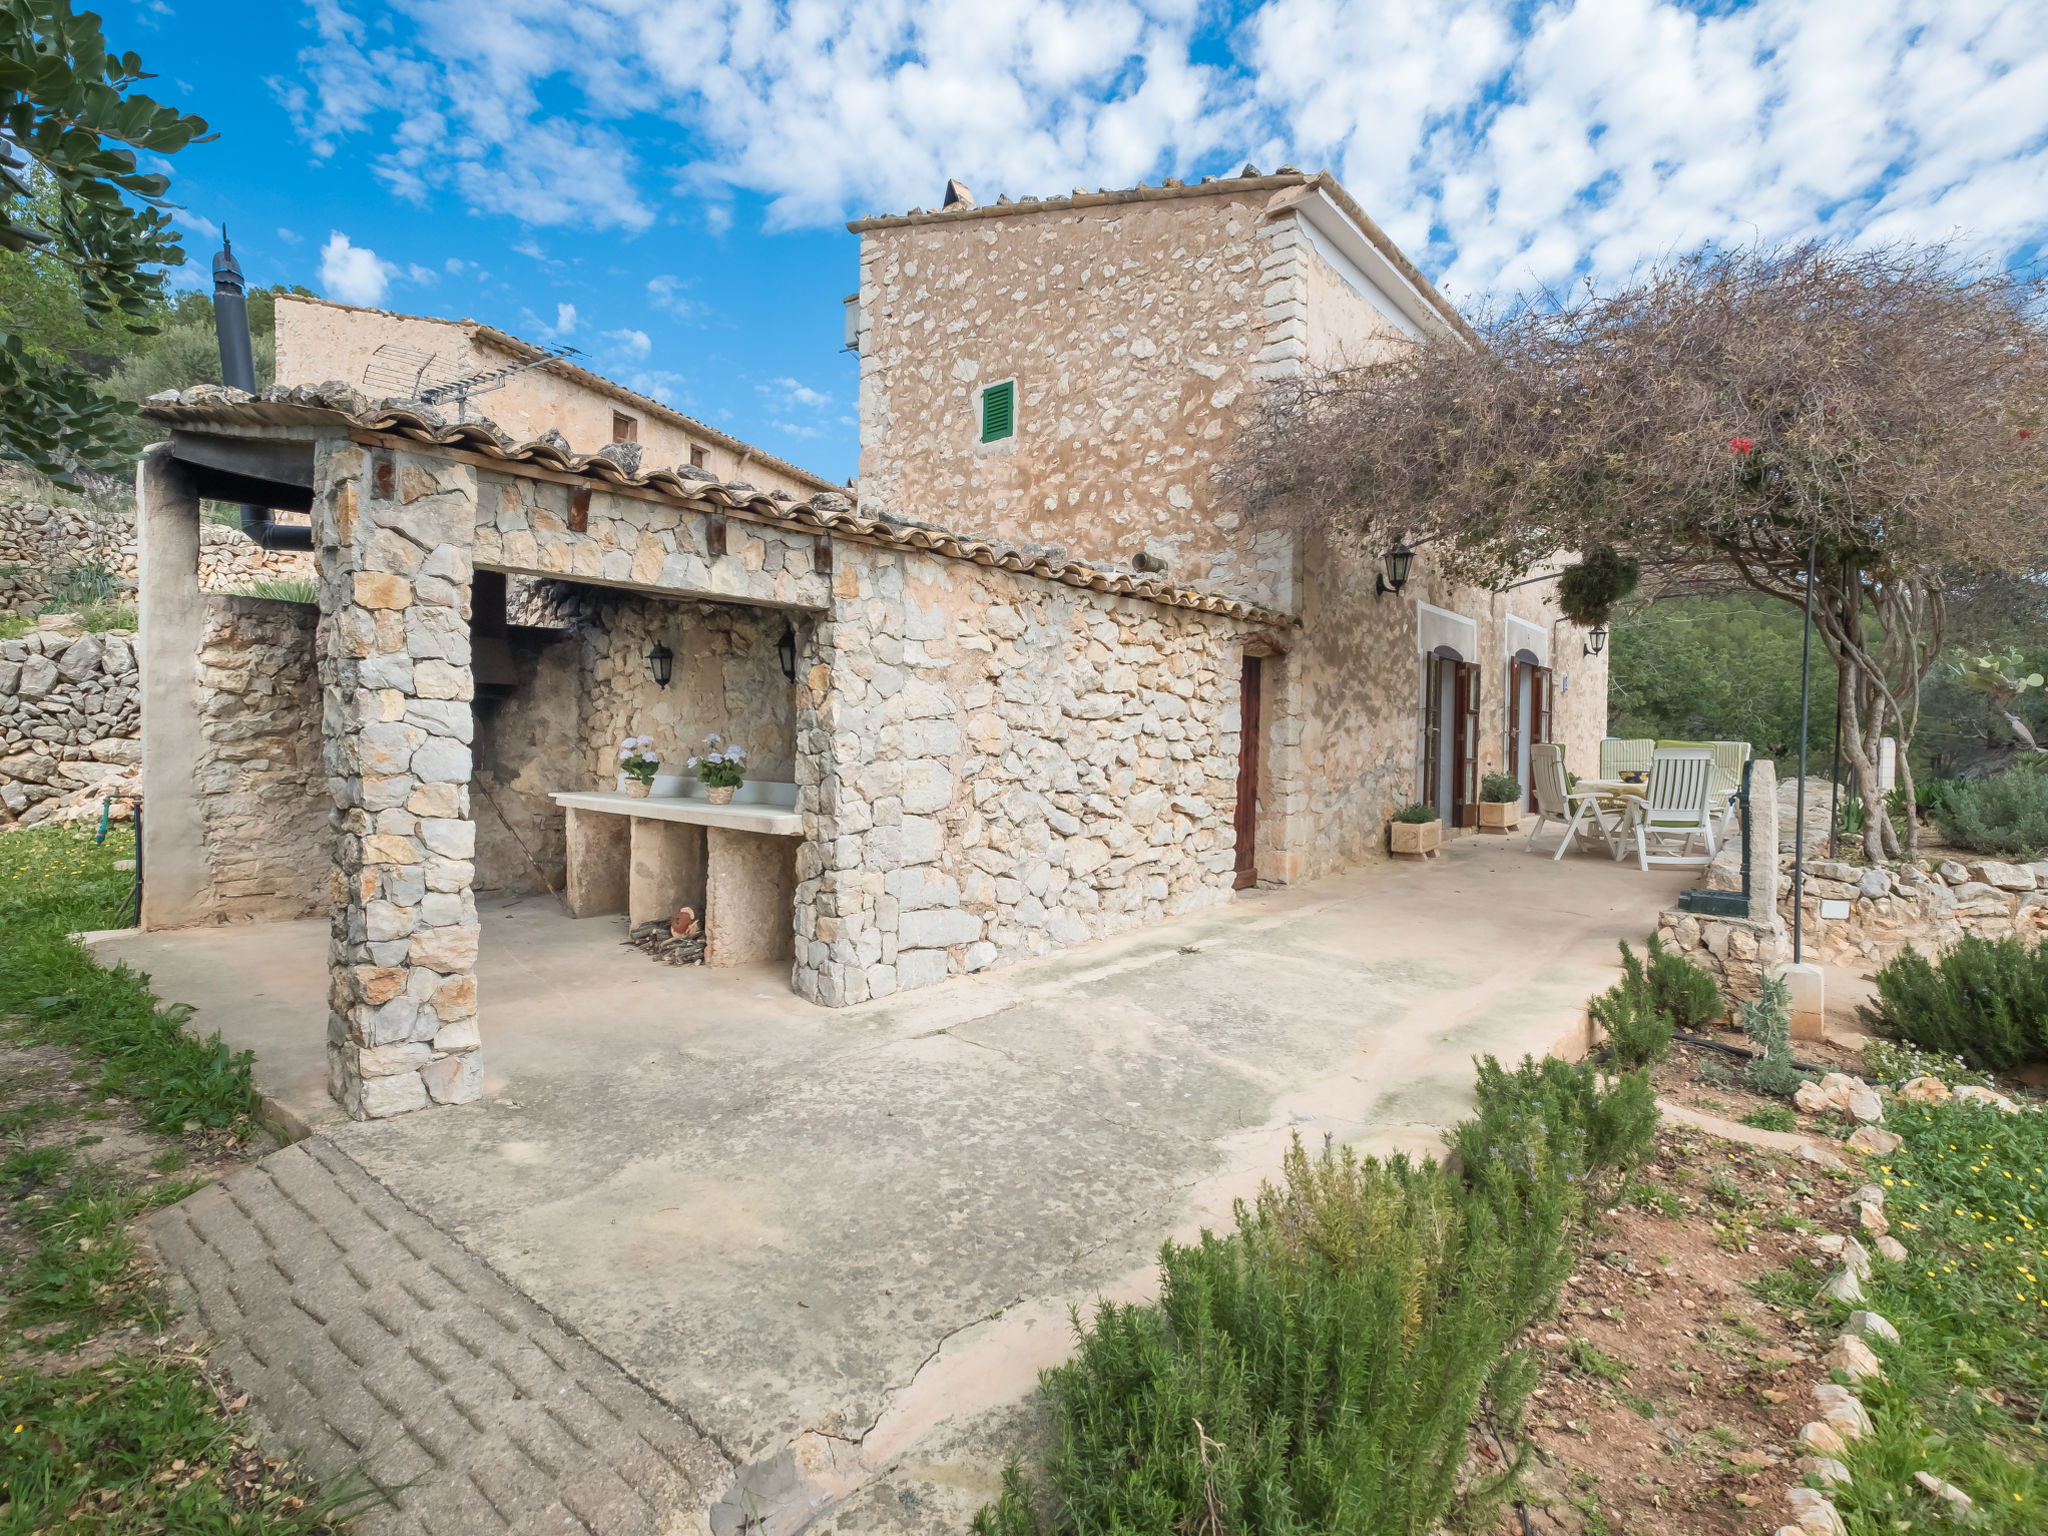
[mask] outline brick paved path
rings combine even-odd
[[[260,1421],[325,1481],[365,1476],[386,1494],[357,1520],[361,1533],[439,1536],[505,1532],[618,1536],[701,1530],[701,1513],[733,1485],[736,1470],[712,1442],[390,1194],[333,1145],[318,1137],[254,1164],[154,1217],[151,1231],[187,1327],[214,1341],[212,1356],[249,1394]]]

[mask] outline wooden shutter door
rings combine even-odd
[[[1475,663],[1457,663],[1457,707],[1454,797],[1456,804],[1457,826],[1476,827],[1478,818],[1478,754],[1481,721],[1479,715],[1481,688],[1481,667]]]
[[[1261,732],[1260,710],[1261,658],[1246,655],[1242,661],[1240,746],[1235,814],[1235,889],[1255,884],[1255,842]]]
[[[1448,808],[1437,804],[1442,745],[1441,690],[1441,660],[1433,655],[1425,657],[1423,710],[1422,779],[1418,800],[1433,807],[1443,819],[1448,819]]]
[[[1522,756],[1522,742],[1525,723],[1522,717],[1521,702],[1521,675],[1524,664],[1518,661],[1510,661],[1506,690],[1507,726],[1502,772],[1519,775]]]
[[[1553,671],[1547,666],[1532,667],[1531,708],[1534,725],[1533,743],[1549,743],[1553,741],[1552,696]],[[1527,789],[1527,809],[1535,811],[1533,780],[1534,776],[1532,771]]]

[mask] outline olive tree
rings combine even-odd
[[[1878,791],[1878,739],[1895,735],[1908,803],[1913,791],[1904,749],[1917,723],[1919,690],[1940,654],[1953,573],[2035,569],[2048,542],[2048,480],[2039,435],[2048,398],[2048,335],[2038,280],[1965,261],[1945,246],[1808,244],[1698,253],[1647,270],[1615,288],[1538,293],[1477,323],[1476,338],[1430,337],[1362,366],[1319,371],[1271,385],[1221,475],[1252,514],[1321,525],[1369,545],[1426,544],[1451,576],[1497,588],[1559,551],[1613,548],[1638,561],[1654,585],[1672,593],[1733,585],[1804,606],[1811,572],[1815,631],[1842,674],[1845,716],[1842,743],[1866,809],[1866,851],[1875,860],[1913,849],[1912,817],[1901,850]]]

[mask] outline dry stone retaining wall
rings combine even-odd
[[[0,759],[0,801],[6,825],[33,825],[89,809],[96,815],[103,797],[127,798],[139,793],[139,679],[132,631],[80,634],[74,629],[41,628],[18,639],[0,641],[0,732],[6,744]]]
[[[31,613],[43,607],[66,570],[102,567],[132,591],[136,578],[136,531],[133,501],[120,497],[74,505],[60,504],[40,483],[0,470],[0,616]],[[264,550],[235,527],[207,522],[200,530],[199,586],[208,592],[228,592],[270,580],[314,580],[315,566],[310,551]]]

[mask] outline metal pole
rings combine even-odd
[[[1829,839],[1829,856],[1831,860],[1837,858],[1837,846],[1842,798],[1840,776],[1840,753],[1845,698],[1844,669],[1837,665],[1837,710],[1835,719],[1833,751],[1831,766],[1831,821]],[[1855,571],[1845,565],[1843,575],[1843,613],[1845,626],[1852,622],[1851,615],[1850,590]],[[1860,619],[1860,603],[1854,605]]]
[[[1817,534],[1810,547],[1806,578],[1805,603],[1802,642],[1801,717],[1799,776],[1796,800],[1794,867],[1793,871],[1794,943],[1793,964],[1802,963],[1802,949],[1804,830],[1809,737],[1808,712],[1810,693],[1810,658],[1815,562],[1817,551]]]

